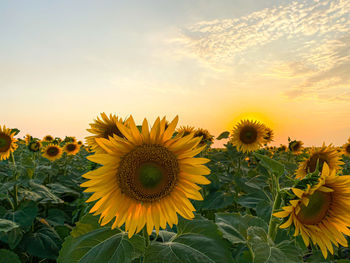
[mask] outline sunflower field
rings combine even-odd
[[[251,263],[350,262],[349,240],[350,228],[350,139],[341,146],[325,145],[314,147],[304,147],[303,141],[288,139],[286,145],[270,146],[274,138],[274,132],[264,124],[253,120],[242,120],[233,127],[232,131],[226,131],[216,138],[204,129],[187,126],[177,127],[178,117],[169,120],[158,118],[151,126],[146,119],[138,126],[131,116],[123,119],[115,115],[102,114],[90,124],[89,135],[84,142],[70,136],[60,138],[48,135],[43,138],[35,138],[30,135],[20,138],[19,130],[0,127],[0,263],[40,262],[79,263],[111,262],[144,263],[224,263],[234,262]],[[212,148],[213,140],[227,140],[223,148]]]

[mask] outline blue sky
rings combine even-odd
[[[247,117],[258,119],[275,129],[276,144],[285,143],[288,136],[305,141],[306,145],[320,145],[323,141],[340,145],[350,134],[350,90],[350,2],[338,0],[278,1],[45,1],[32,1],[18,2],[6,0],[0,2],[0,90],[4,100],[1,104],[3,125],[20,128],[23,137],[27,132],[40,137],[48,133],[59,136],[74,135],[81,138],[87,135],[88,124],[101,112],[115,113],[123,117],[132,114],[139,123],[145,117],[154,120],[158,115],[172,118],[179,113],[180,124],[206,128],[215,135],[232,127],[240,118]]]

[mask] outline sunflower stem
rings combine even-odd
[[[145,239],[146,244],[146,248],[149,246],[150,242],[150,238],[147,232],[147,230],[146,225],[143,229],[143,235]]]
[[[280,208],[281,203],[282,199],[281,200],[281,195],[279,187],[278,178],[276,181],[276,187],[277,189],[275,198],[272,211],[271,210],[271,214],[269,224],[268,235],[272,240],[273,241],[275,240],[278,220],[273,216],[273,213]]]
[[[18,205],[18,193],[17,176],[17,169],[15,159],[12,151],[11,153],[11,157],[13,165],[14,184],[13,189],[13,194],[14,202],[13,207],[14,205],[14,210],[16,210]]]

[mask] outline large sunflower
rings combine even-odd
[[[60,159],[63,153],[63,149],[59,146],[54,144],[50,144],[46,146],[42,151],[44,153],[41,155],[51,161],[56,161],[54,160]]]
[[[350,192],[349,188],[350,184],[350,175],[342,176],[337,176],[334,169],[331,173],[328,166],[324,162],[322,173],[315,186],[307,185],[307,188],[303,190],[296,188],[292,188],[293,193],[299,198],[290,201],[290,205],[282,207],[283,211],[274,213],[274,216],[282,218],[289,217],[287,221],[280,226],[280,228],[286,228],[293,224],[295,229],[294,237],[301,234],[306,246],[309,246],[310,238],[313,243],[318,245],[321,249],[323,256],[327,258],[327,250],[333,255],[333,248],[332,243],[337,246],[339,244],[343,246],[347,246],[347,241],[343,234],[350,235],[350,230],[347,228],[350,227]]]
[[[316,169],[317,163],[318,161],[319,165],[320,169],[322,169],[323,163],[327,163],[331,171],[333,170],[337,171],[340,169],[340,165],[345,164],[340,160],[341,158],[341,154],[331,145],[327,146],[326,147],[324,143],[323,146],[319,148],[313,147],[311,150],[309,158],[308,158],[301,163],[300,163],[299,167],[296,172],[296,178],[300,178],[301,179],[305,177],[308,173],[313,173]]]
[[[247,120],[243,120],[237,124],[232,133],[230,141],[234,146],[236,146],[239,151],[247,152],[251,152],[259,149],[266,141],[264,138],[266,135],[266,131],[264,125],[257,121]]]
[[[288,147],[291,152],[296,155],[301,153],[303,149],[303,143],[302,141],[298,141],[294,140],[289,143]]]
[[[63,147],[63,150],[69,155],[75,155],[79,152],[80,148],[80,144],[79,146],[78,143],[74,142],[68,142],[70,143],[66,143]]]
[[[201,137],[193,138],[194,132],[184,137],[178,136],[172,137],[179,118],[177,116],[165,130],[166,120],[157,118],[150,131],[146,118],[143,122],[141,133],[137,128],[132,117],[130,117],[128,126],[120,122],[116,123],[124,138],[115,135],[108,140],[103,138],[97,138],[96,142],[105,150],[104,154],[94,154],[86,158],[103,166],[82,176],[90,180],[80,185],[87,188],[84,192],[94,192],[87,202],[99,200],[91,209],[90,213],[100,214],[101,226],[116,218],[111,228],[120,227],[125,223],[125,229],[130,237],[139,232],[146,225],[147,233],[151,234],[154,226],[158,234],[160,226],[163,230],[168,222],[170,228],[179,221],[176,213],[187,219],[193,219],[195,209],[188,199],[203,200],[199,191],[201,188],[196,184],[207,184],[211,182],[202,175],[207,175],[211,172],[204,164],[210,160],[203,158],[193,158],[207,146],[198,147]]]
[[[1,124],[0,126],[0,161],[8,159],[11,153],[12,152],[13,152],[17,149],[18,145],[16,143],[17,141],[18,140],[13,137],[14,136],[16,132],[12,132],[11,129],[6,128],[5,124],[1,129]]]
[[[96,143],[96,138],[103,138],[108,139],[114,135],[116,135],[123,138],[124,136],[119,129],[117,125],[117,123],[123,124],[123,120],[115,115],[110,114],[109,118],[105,113],[101,113],[101,120],[98,116],[97,119],[93,121],[95,122],[90,124],[91,128],[86,130],[95,135],[86,137],[86,141],[89,147],[90,145],[93,151],[97,152],[95,153],[105,153],[105,150]]]
[[[349,142],[343,145],[343,154],[346,156],[350,157],[350,142]]]

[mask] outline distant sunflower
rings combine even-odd
[[[287,146],[285,145],[280,145],[281,146],[277,149],[280,151],[285,152],[287,151]]]
[[[47,135],[41,140],[44,142],[51,142],[55,139],[50,135]]]
[[[303,148],[303,142],[301,141],[297,141],[295,140],[290,142],[288,147],[290,151],[294,154],[296,154],[296,155],[301,153]]]
[[[14,136],[16,132],[12,132],[11,129],[6,128],[6,127],[4,124],[2,128],[0,124],[0,161],[3,160],[5,160],[9,158],[10,154],[16,150],[18,146],[16,143],[17,141],[18,140],[14,138]]]
[[[236,125],[232,133],[230,141],[234,146],[236,146],[239,151],[247,152],[251,152],[257,150],[266,142],[264,138],[266,135],[266,131],[264,125],[257,121],[247,120],[243,120]]]
[[[265,125],[266,135],[265,134],[264,138],[266,142],[267,143],[268,143],[272,142],[274,137],[274,133],[273,130],[266,126]]]
[[[91,128],[86,130],[95,135],[86,137],[86,141],[89,146],[91,146],[93,152],[94,151],[97,153],[105,153],[105,151],[96,143],[96,139],[99,138],[103,138],[108,139],[114,135],[124,138],[124,136],[117,126],[117,123],[123,123],[122,119],[114,115],[110,114],[109,118],[105,113],[101,113],[101,120],[98,116],[97,119],[93,121],[95,122],[90,124]]]
[[[25,143],[27,146],[28,146],[30,142],[33,138],[31,135],[27,134],[26,133],[25,139],[24,137]]]
[[[312,148],[310,153],[310,157],[301,163],[300,163],[299,167],[296,172],[296,178],[303,179],[308,173],[312,173],[316,170],[317,162],[319,163],[319,168],[322,169],[324,163],[327,163],[331,171],[333,170],[337,171],[340,169],[340,165],[344,164],[344,163],[340,161],[341,157],[341,154],[337,152],[337,150],[331,145],[327,146],[326,147],[324,143],[323,146],[319,148],[314,147]]]
[[[349,211],[350,203],[349,189],[350,181],[350,175],[342,176],[337,176],[334,169],[331,173],[328,166],[325,162],[322,173],[318,181],[317,185],[313,186],[307,185],[307,188],[303,190],[296,188],[292,188],[293,193],[299,198],[290,201],[290,205],[282,207],[283,211],[274,213],[273,215],[280,218],[289,217],[287,221],[280,226],[280,228],[286,228],[293,224],[295,228],[294,236],[301,235],[306,246],[309,246],[310,240],[319,246],[324,257],[327,258],[327,250],[333,255],[333,248],[332,243],[337,246],[341,245],[347,248],[348,244],[343,234],[350,235],[350,210]]]
[[[78,141],[77,143],[80,147],[81,146],[83,145],[82,141]]]
[[[42,151],[44,153],[41,155],[51,161],[54,161],[60,159],[63,153],[63,151],[61,147],[57,145],[53,144],[50,144],[46,146]]]
[[[186,136],[190,134],[195,131],[195,127],[191,126],[181,126],[175,131],[179,134],[183,134],[183,136]]]
[[[194,137],[200,137],[202,138],[200,144],[201,145],[208,145],[210,146],[213,142],[214,140],[214,136],[210,134],[208,130],[200,128],[197,128],[194,133]]]
[[[31,141],[28,146],[28,149],[33,152],[38,152],[41,148],[42,145],[40,141]]]
[[[350,157],[350,142],[349,142],[343,145],[343,154],[346,156]]]
[[[84,192],[94,192],[87,202],[99,200],[91,209],[90,213],[100,214],[101,226],[116,218],[111,228],[120,227],[125,223],[125,229],[128,233],[129,238],[143,229],[145,225],[149,236],[155,226],[157,234],[160,227],[164,229],[168,223],[170,227],[178,223],[178,217],[176,213],[187,219],[193,219],[195,209],[188,199],[203,200],[199,191],[201,187],[196,184],[207,184],[211,182],[202,175],[207,175],[211,172],[204,164],[210,160],[203,158],[193,158],[207,146],[198,147],[201,138],[193,138],[193,133],[184,137],[178,136],[172,137],[178,121],[178,116],[165,128],[165,117],[161,121],[158,117],[150,130],[146,119],[144,119],[141,133],[137,128],[131,116],[127,125],[117,121],[118,128],[123,136],[115,135],[108,140],[104,138],[96,138],[97,144],[105,150],[105,154],[94,154],[86,158],[103,166],[82,176],[90,180],[80,185],[87,188]]]
[[[69,155],[75,155],[79,152],[80,148],[80,144],[79,146],[78,143],[74,142],[69,142],[71,143],[66,143],[63,148],[64,151]]]

